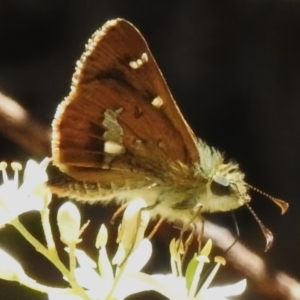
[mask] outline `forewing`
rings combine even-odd
[[[86,50],[77,64],[76,71],[73,77],[70,95],[59,105],[53,124],[52,150],[54,164],[59,167],[62,171],[79,180],[99,181],[99,170],[112,170],[122,176],[133,172],[142,175],[151,172],[160,173],[170,161],[179,161],[188,164],[199,160],[199,154],[197,149],[195,136],[181,114],[149,49],[145,40],[135,27],[127,21],[119,19],[108,22],[92,36],[87,45]]]

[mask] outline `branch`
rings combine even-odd
[[[13,141],[20,146],[28,151],[32,155],[50,156],[50,131],[49,127],[42,124],[31,116],[29,112],[28,112],[16,102],[8,97],[0,93],[0,132],[9,139]]]
[[[269,299],[284,300],[293,300],[300,299],[300,283],[296,281],[296,280],[281,272],[272,270],[263,260],[262,258],[248,249],[241,243],[237,242],[226,254],[226,260],[232,267],[238,271],[251,282],[252,282],[256,290],[261,294],[268,297]],[[213,240],[213,244],[224,251],[237,239],[229,231],[205,220],[204,239],[210,238]],[[201,225],[196,229],[199,235]]]

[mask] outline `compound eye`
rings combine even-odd
[[[212,193],[218,196],[222,196],[229,195],[232,191],[230,185],[226,185],[226,186],[219,183],[215,181],[212,181],[211,184],[211,189]]]
[[[224,176],[216,175],[215,174],[212,178],[213,181],[223,186],[229,186],[229,180]]]

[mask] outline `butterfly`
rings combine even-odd
[[[97,30],[89,40],[83,54],[77,63],[72,82],[70,93],[58,107],[53,123],[52,147],[53,163],[59,170],[48,182],[52,192],[62,197],[67,196],[79,201],[107,203],[111,201],[126,203],[141,196],[151,208],[152,217],[159,216],[170,221],[180,220],[186,222],[193,216],[195,207],[201,205],[201,212],[231,211],[249,203],[250,199],[249,191],[250,187],[244,180],[245,175],[235,162],[225,160],[223,154],[196,137],[182,115],[142,35],[131,23],[122,19],[115,19],[105,23],[101,29]],[[272,198],[281,208],[283,213],[287,208],[287,204],[281,200]]]

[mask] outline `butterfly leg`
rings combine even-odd
[[[154,227],[151,231],[147,238],[149,239],[149,240],[153,238],[154,234],[158,231],[159,228],[164,221],[165,220],[164,218],[160,218]]]
[[[183,241],[183,236],[186,231],[190,229],[191,229],[191,231],[184,243],[184,248],[186,251],[184,252],[187,252],[188,249],[193,240],[196,229],[196,227],[195,220],[198,219],[202,222],[203,225],[201,229],[201,233],[202,234],[198,235],[197,239],[199,247],[199,251],[201,248],[201,240],[203,235],[204,229],[204,220],[201,216],[200,212],[201,212],[203,206],[200,204],[198,204],[194,207],[193,212],[193,213],[189,221],[185,223],[181,230],[179,239],[182,241]]]
[[[126,202],[128,203],[125,203],[117,209],[111,218],[110,223],[113,224],[114,224],[117,217],[126,209],[130,202]]]
[[[181,230],[180,237],[180,241],[182,241],[184,250],[184,254],[182,258],[182,260],[183,262],[185,258],[190,246],[192,243],[194,238],[194,234],[196,229],[196,227],[194,223],[191,223],[189,227],[191,230],[188,236],[184,242],[183,241],[183,233]]]
[[[181,230],[181,232],[182,234],[190,228],[190,225],[194,223],[196,219],[200,219],[201,221],[205,221],[204,220],[201,216],[200,212],[201,212],[203,206],[200,203],[194,206],[192,213],[190,220],[187,221],[183,226]]]

